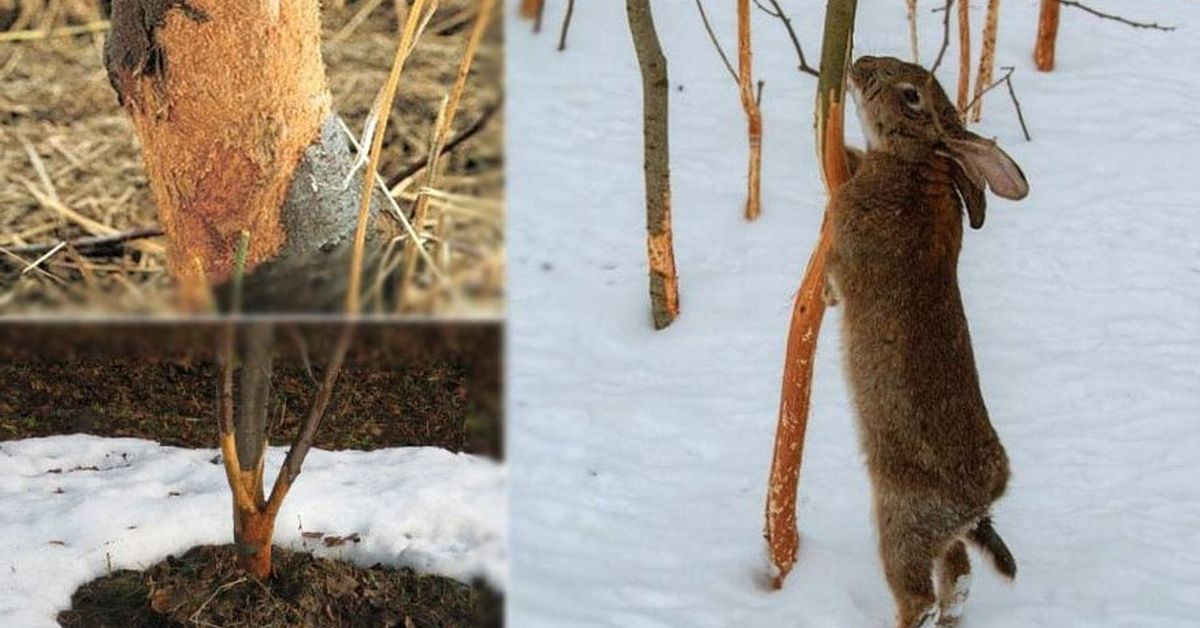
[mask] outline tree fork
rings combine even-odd
[[[642,76],[643,102],[645,195],[647,211],[647,242],[653,322],[656,329],[666,328],[678,315],[680,310],[677,278],[673,249],[671,223],[668,113],[669,109],[669,83],[666,60],[657,36],[648,0],[626,0],[628,20]]]
[[[309,0],[282,0],[250,3],[231,0],[115,0],[112,9],[112,29],[104,55],[109,78],[141,141],[143,160],[168,243],[168,267],[179,283],[184,307],[194,309],[206,302],[208,286],[222,287],[232,275],[235,244],[242,231],[250,234],[246,263],[246,309],[252,311],[335,309],[344,295],[358,199],[342,185],[353,160],[332,109],[321,52],[318,4]],[[228,303],[227,288],[219,294]],[[373,244],[383,239],[373,232]]]
[[[829,249],[828,214],[826,210],[822,222],[817,243],[811,255],[799,290],[795,298],[787,343],[777,427],[766,502],[765,527],[773,586],[779,589],[797,559],[799,539],[796,522],[796,502],[804,442],[808,419],[814,356],[825,307],[821,297],[826,256]],[[829,0],[826,10],[816,109],[816,145],[826,189],[830,197],[850,176],[844,141],[844,78],[850,63],[857,1],[853,0]]]

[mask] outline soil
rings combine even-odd
[[[490,628],[503,626],[502,600],[481,584],[470,586],[445,578],[421,575],[378,565],[367,568],[274,547],[275,575],[269,583],[260,583],[241,574],[235,568],[232,546],[200,546],[179,557],[170,557],[144,571],[121,570],[86,584],[74,593],[71,609],[58,614],[59,624],[66,628],[153,628],[204,626],[270,628],[296,627],[315,628],[365,627],[430,628],[471,627]]]
[[[33,325],[11,323],[0,327],[0,440],[82,432],[101,436],[146,438],[172,446],[216,448],[216,384],[220,375],[215,353],[220,328],[214,324]],[[500,325],[361,324],[327,414],[313,445],[323,449],[363,449],[422,445],[498,456],[501,451],[501,329]],[[314,396],[325,356],[330,353],[339,325],[292,323],[276,330],[276,355],[270,439],[274,445],[288,445]]]

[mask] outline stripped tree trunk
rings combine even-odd
[[[821,298],[825,261],[829,246],[827,211],[821,225],[818,241],[809,261],[794,304],[787,343],[779,412],[766,504],[765,530],[774,587],[779,588],[796,561],[799,540],[796,522],[796,501],[804,441],[808,418],[814,355],[825,306]],[[857,0],[829,0],[826,11],[816,109],[816,145],[826,189],[830,197],[849,177],[843,133],[845,76],[850,60]]]
[[[353,158],[332,108],[321,53],[318,3],[313,0],[273,0],[262,2],[227,0],[115,0],[105,60],[111,82],[132,120],[141,143],[143,159],[168,243],[168,267],[179,284],[184,308],[197,309],[206,303],[212,286],[226,304],[237,239],[242,231],[250,233],[246,263],[245,306],[248,311],[308,311],[338,308],[345,293],[358,203],[357,186],[342,187]],[[369,261],[375,256],[380,235],[372,228]]]
[[[749,0],[738,0],[737,8],[738,16],[738,80],[741,101],[747,117],[749,153],[748,178],[748,189],[745,210],[745,219],[754,221],[761,212],[760,191],[762,140],[762,118],[752,75],[752,53],[751,49]]]
[[[649,266],[650,292],[654,325],[656,329],[665,328],[678,316],[680,309],[671,230],[669,146],[668,120],[669,84],[666,61],[657,36],[648,0],[626,0],[629,24],[642,75],[643,93],[644,155],[645,194],[647,210],[647,243]]]
[[[909,26],[909,35],[912,58],[912,62],[918,64],[920,63],[917,17],[917,0],[906,0],[907,6],[907,18]]]
[[[980,122],[983,101],[982,93],[992,81],[994,65],[1000,0],[988,0],[986,20],[974,99],[971,115],[972,122]]]
[[[1060,4],[1058,0],[1042,0],[1041,4],[1036,42],[1034,53],[1034,58],[1036,66],[1039,71],[1048,72],[1053,70],[1055,63],[1055,49],[1059,20]]]
[[[959,70],[957,90],[957,107],[960,113],[964,115],[967,107],[970,90],[970,75],[971,53],[969,9],[969,1],[961,0],[958,4],[958,30],[960,47],[959,52]]]

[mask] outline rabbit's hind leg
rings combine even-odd
[[[934,628],[937,624],[940,613],[933,582],[933,571],[935,560],[945,541],[912,519],[911,513],[891,512],[882,509],[876,512],[879,520],[881,552],[885,576],[899,608],[899,628]]]
[[[949,628],[957,625],[964,604],[969,594],[970,578],[970,565],[964,542],[955,538],[940,558],[938,566],[938,598],[940,609],[940,617],[937,626],[941,628]]]

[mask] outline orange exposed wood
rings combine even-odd
[[[169,245],[168,261],[171,272],[181,280],[183,293],[196,293],[195,285],[218,283],[230,277],[240,231],[250,232],[246,272],[274,256],[286,238],[279,211],[304,149],[313,141],[331,106],[320,49],[318,4],[309,0],[272,0],[265,2],[242,2],[230,0],[195,0],[171,6],[163,15],[162,26],[149,32],[158,48],[141,67],[112,67],[114,81],[134,122],[149,179]]]
[[[754,221],[761,212],[760,192],[762,140],[762,118],[752,75],[752,58],[750,28],[749,0],[738,0],[738,79],[741,102],[747,117],[749,153],[748,178],[748,189],[745,210],[745,219]]]
[[[238,566],[247,573],[261,581],[269,580],[271,574],[272,541],[276,514],[242,509],[235,505],[235,542]]]
[[[965,0],[958,3],[958,31],[960,47],[959,54],[959,69],[956,104],[960,113],[965,113],[967,107],[970,90],[970,64],[971,50],[970,35],[969,2]],[[983,79],[978,79],[981,85]]]
[[[1034,56],[1036,66],[1039,71],[1048,72],[1053,70],[1055,63],[1055,51],[1057,34],[1059,22],[1060,4],[1057,0],[1042,0]]]
[[[781,389],[779,411],[767,492],[764,533],[767,541],[773,587],[780,588],[797,559],[799,542],[796,507],[800,472],[809,413],[814,356],[825,307],[821,295],[824,284],[824,266],[830,246],[827,209],[824,214],[817,241],[795,299],[789,330]],[[815,142],[824,182],[829,198],[850,176],[844,141],[844,104],[845,76],[850,65],[857,0],[830,0],[826,8],[822,52],[816,99]]]
[[[971,113],[972,121],[977,122],[981,120],[982,102],[982,92],[991,84],[993,75],[1000,0],[988,0],[987,13],[979,67],[976,82],[974,101]]]
[[[543,0],[522,0],[519,10],[519,15],[525,19],[536,19],[542,10]]]

